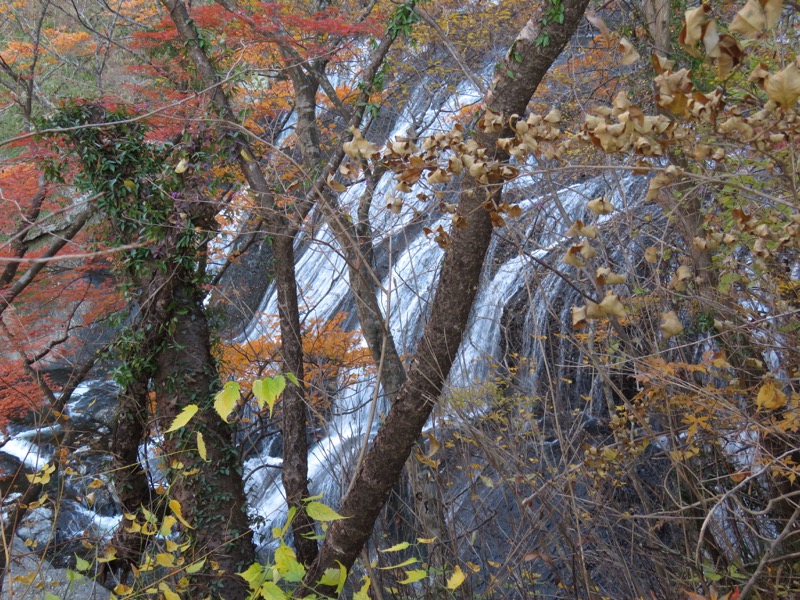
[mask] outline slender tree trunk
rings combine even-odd
[[[375,522],[441,392],[459,346],[477,290],[479,278],[492,233],[491,219],[484,207],[485,202],[499,200],[501,188],[497,186],[481,187],[472,179],[466,178],[461,191],[458,214],[467,226],[452,231],[432,309],[415,361],[385,421],[360,467],[339,511],[346,518],[334,522],[328,531],[318,559],[308,571],[300,595],[313,591],[331,594],[332,589],[317,584],[325,570],[340,564],[349,570],[370,535]],[[507,118],[514,114],[523,114],[534,91],[573,33],[587,5],[587,0],[566,0],[563,4],[564,12],[563,25],[544,18],[544,7],[538,9],[519,34],[509,55],[499,69],[485,100],[486,108]],[[503,158],[495,147],[500,134],[479,134],[477,142],[487,149],[487,155]],[[547,45],[540,44],[546,36]]]
[[[282,396],[283,426],[283,451],[282,478],[288,506],[297,510],[291,526],[298,559],[302,564],[310,564],[316,559],[318,551],[317,540],[308,538],[315,533],[314,521],[307,514],[303,500],[309,497],[306,390],[303,381],[304,376],[303,353],[294,260],[293,237],[278,236],[273,242],[275,270],[281,333],[281,353],[284,371],[296,375],[299,386],[289,380]]]

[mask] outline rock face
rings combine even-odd
[[[48,561],[27,548],[19,537],[15,537],[9,549],[11,557],[7,570],[3,575],[2,593],[0,597],[3,600],[67,600],[107,600],[111,597],[109,591],[93,581],[87,578],[68,571],[68,569],[55,567]],[[70,578],[77,580],[71,582]]]

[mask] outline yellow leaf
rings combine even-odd
[[[198,431],[196,437],[197,447],[198,453],[202,460],[209,463],[209,459],[207,457],[207,450],[205,442],[202,433]]]
[[[233,409],[240,396],[240,387],[238,382],[232,381],[227,381],[220,392],[216,394],[214,401],[214,407],[216,411],[225,422]]]
[[[314,501],[310,501],[306,506],[306,512],[311,518],[317,521],[326,522],[344,519],[345,517],[339,514],[331,508],[324,504]]]
[[[406,578],[402,580],[398,580],[398,584],[407,585],[414,583],[423,579],[427,577],[427,571],[422,569],[413,570],[404,572]]]
[[[184,173],[187,169],[189,165],[189,161],[185,159],[181,159],[174,169],[176,173],[180,174]],[[127,188],[127,183],[126,186]]]
[[[179,595],[170,589],[166,583],[161,582],[158,587],[159,591],[161,591],[164,596],[164,600],[181,600]]]
[[[199,572],[205,564],[205,559],[197,562],[190,565],[185,568],[185,572],[188,574],[193,574]]]
[[[787,400],[786,394],[776,387],[773,381],[769,380],[764,383],[760,389],[756,399],[757,408],[761,409],[774,410],[779,408],[786,404]]]
[[[345,153],[352,158],[368,160],[378,155],[377,147],[375,144],[364,139],[360,131],[356,127],[351,127],[350,130],[353,135],[353,140],[346,142],[342,146]]]
[[[453,574],[448,578],[446,585],[447,589],[454,590],[458,588],[465,580],[465,575],[461,569],[459,565],[454,568]]]
[[[182,511],[180,503],[175,499],[169,501],[169,506],[176,518],[187,528],[192,529],[192,528],[182,515]]]
[[[175,566],[175,557],[171,554],[164,553],[160,553],[156,555],[156,562],[161,566],[165,567],[170,568]]]
[[[185,426],[198,411],[198,406],[193,404],[192,404],[185,407],[176,417],[170,426],[165,432],[166,433],[173,432]]]
[[[115,547],[110,547],[106,549],[102,558],[98,558],[98,563],[106,563],[111,562],[117,559],[117,555]]]
[[[102,480],[98,479],[94,479],[87,487],[89,489],[96,489],[104,486],[105,484]]]
[[[388,548],[380,551],[386,553],[390,552],[394,552],[401,551],[406,549],[410,546],[410,542],[401,542]]]
[[[177,523],[177,519],[173,516],[167,514],[163,519],[160,529],[160,534],[163,536],[169,536],[172,531],[172,527]]]
[[[50,482],[52,473],[55,471],[55,465],[48,463],[42,467],[42,469],[35,474],[25,474],[28,481],[34,484],[46,484]]]

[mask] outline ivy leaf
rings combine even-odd
[[[447,589],[454,590],[458,588],[465,580],[465,575],[459,565],[454,568],[453,574],[448,578],[446,585]]]
[[[315,520],[325,522],[339,520],[345,518],[323,503],[311,501],[307,504],[306,509],[308,515]]]
[[[214,407],[216,411],[225,422],[228,422],[227,418],[230,414],[239,398],[240,394],[240,386],[238,382],[230,381],[225,383],[224,387],[220,392],[216,394],[214,401]]]
[[[252,387],[252,391],[258,402],[259,407],[263,408],[265,403],[269,408],[271,418],[274,406],[277,399],[286,387],[286,378],[281,375],[254,381]]]
[[[173,432],[185,426],[198,411],[198,406],[193,404],[187,406],[179,413],[165,433]]]

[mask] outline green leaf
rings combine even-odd
[[[447,589],[454,590],[456,589],[465,581],[466,577],[462,570],[461,570],[460,566],[456,566],[451,577],[448,578],[446,585]]]
[[[252,391],[258,402],[259,407],[263,408],[265,403],[269,408],[271,418],[273,409],[276,401],[285,388],[286,384],[286,378],[281,375],[254,381],[252,387]]]
[[[289,372],[285,374],[285,376],[290,382],[299,387],[299,382],[295,374]]]
[[[411,546],[409,542],[402,542],[393,546],[381,551],[386,553],[391,552],[395,552],[400,551],[406,549]]]
[[[325,522],[339,520],[345,518],[323,503],[311,501],[307,504],[306,509],[308,515],[315,520]]]
[[[240,386],[238,382],[230,381],[225,383],[223,390],[216,394],[214,401],[214,407],[216,411],[225,422],[228,422],[227,418],[230,414],[239,398],[240,394]]]
[[[185,407],[176,417],[170,426],[165,432],[166,433],[173,432],[185,426],[198,411],[198,406],[193,404],[192,404]]]
[[[318,583],[322,586],[334,586],[338,584],[340,576],[340,569],[336,568],[327,568]]]
[[[406,576],[406,579],[398,581],[399,584],[407,585],[421,580],[427,577],[428,574],[426,570],[420,569],[405,572]]]
[[[295,552],[285,544],[281,544],[275,551],[275,566],[280,572],[283,578],[290,582],[298,582],[302,580],[305,574],[305,568],[297,560]]]
[[[81,572],[85,572],[91,567],[91,563],[87,561],[76,555],[76,569]]]
[[[196,573],[200,571],[204,565],[207,559],[203,559],[190,565],[185,568],[185,572],[188,574],[192,574]]]
[[[54,594],[47,592],[46,594],[45,592],[44,600],[61,600],[61,598],[60,598]]]
[[[264,569],[262,565],[258,563],[253,563],[244,572],[236,573],[248,583],[250,588],[254,590],[258,589],[264,579]]]
[[[273,582],[268,581],[263,584],[260,589],[261,597],[267,600],[286,600],[287,596],[280,587],[279,587]]]
[[[330,568],[326,569],[322,577],[319,581],[319,584],[323,586],[328,586],[332,587],[335,586],[337,595],[342,590],[346,582],[347,576],[347,569],[338,561],[336,561],[339,568]]]

